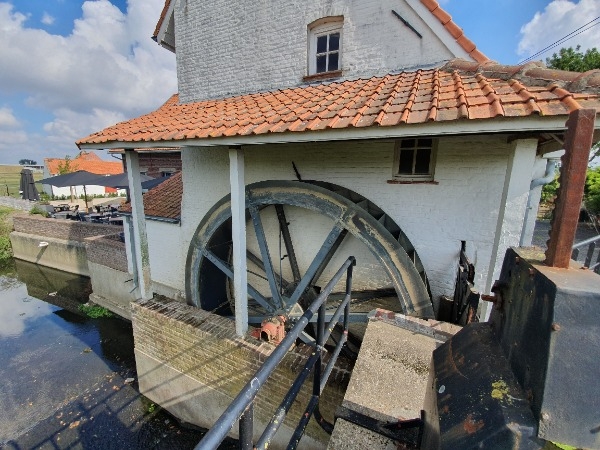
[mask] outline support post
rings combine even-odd
[[[132,209],[133,239],[133,249],[135,254],[134,263],[134,278],[137,278],[140,299],[151,299],[153,295],[151,283],[151,277],[145,215],[143,203],[138,154],[131,149],[126,149],[125,153],[125,157],[128,176],[128,183]]]
[[[522,229],[529,194],[532,171],[534,166],[537,143],[537,139],[519,139],[512,142],[511,153],[508,158],[504,185],[500,202],[498,206],[498,217],[486,283],[483,292],[489,294],[495,280],[499,277],[505,252],[508,247],[518,246]],[[490,304],[486,302],[482,307],[482,321],[487,321],[491,312]]]
[[[590,149],[592,144],[596,111],[592,109],[582,109],[571,112],[567,121],[567,130],[565,136],[565,153],[561,159],[561,167],[559,181],[560,185],[551,222],[550,238],[548,244],[545,263],[550,266],[560,268],[568,268],[570,263],[572,248],[575,237],[583,195]]]
[[[236,332],[238,336],[244,336],[248,330],[248,299],[247,276],[246,246],[245,191],[244,166],[244,154],[241,147],[230,147],[229,151],[230,165],[230,178],[232,222],[233,260]]]

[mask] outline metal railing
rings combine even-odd
[[[239,418],[239,449],[266,449],[281,425],[297,395],[313,368],[313,388],[310,400],[288,444],[288,450],[296,448],[312,415],[318,414],[318,401],[348,335],[348,321],[352,282],[352,270],[357,261],[350,256],[285,337],[241,391],[195,448],[195,450],[216,450]],[[316,350],[303,367],[264,431],[255,445],[253,443],[253,407],[255,397],[270,375],[274,371],[310,321],[316,312],[318,314],[317,325]],[[327,327],[325,325],[325,303],[333,288],[342,277],[347,272],[345,298],[337,308]],[[326,343],[334,327],[343,315],[343,336],[338,342],[326,367],[322,373],[322,354]]]
[[[579,255],[581,249],[587,246],[587,250],[585,259],[583,265],[587,268],[593,271],[598,274],[600,274],[600,252],[599,250],[595,263],[592,262],[596,248],[600,242],[600,235],[583,241],[576,244],[573,247],[571,258],[577,262]]]

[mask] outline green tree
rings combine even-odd
[[[580,72],[584,72],[595,69],[600,69],[600,52],[595,48],[589,49],[584,52],[580,51],[581,46],[577,45],[575,49],[571,47],[567,48],[561,48],[558,53],[554,53],[551,57],[546,59],[546,64],[549,68],[561,70]]]
[[[563,70],[579,72],[584,72],[596,69],[600,69],[600,53],[595,47],[584,52],[580,51],[580,45],[577,45],[575,49],[571,47],[567,48],[561,48],[558,53],[554,53],[551,58],[546,58],[546,65],[550,68],[559,70]],[[590,158],[590,162],[600,157],[600,143],[597,143],[591,147]]]
[[[66,155],[63,161],[58,164],[57,168],[60,175],[67,174],[65,173],[70,173],[76,170],[76,164],[70,156]],[[71,203],[75,202],[74,201],[74,189],[71,185],[70,189],[71,195]]]
[[[76,165],[72,159],[69,155],[66,155],[63,161],[58,164],[57,168],[60,175],[68,173],[75,171],[75,165]]]
[[[588,169],[584,193],[584,201],[589,213],[594,214],[600,214],[600,167],[597,167],[593,169]]]
[[[37,165],[37,161],[29,159],[23,159],[19,160],[19,165]]]

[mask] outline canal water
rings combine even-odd
[[[192,449],[202,437],[202,431],[182,426],[171,416],[138,392],[135,365],[131,324],[118,318],[89,319],[79,311],[79,305],[86,302],[91,291],[89,279],[17,260],[0,271],[0,447],[12,449],[48,448],[138,449]],[[230,442],[223,448],[233,448]]]

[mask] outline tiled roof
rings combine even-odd
[[[492,63],[482,65],[454,60],[442,69],[421,70],[364,79],[326,83],[221,99],[179,104],[177,94],[154,112],[107,128],[78,141],[78,145],[90,144],[153,142],[173,144],[181,140],[257,135],[286,132],[290,133],[311,132],[328,129],[406,126],[431,122],[447,122],[461,120],[484,120],[532,116],[564,116],[579,108],[600,108],[600,96],[594,93],[569,91],[591,90],[597,92],[600,87],[599,72],[575,75],[546,69],[535,64],[522,66],[503,66]]]
[[[181,203],[183,190],[182,177],[182,172],[175,173],[168,179],[152,189],[143,195],[144,211],[146,216],[151,217],[157,217],[170,219],[179,221],[181,216]],[[131,205],[128,203],[121,207],[121,211],[126,212],[131,212]]]
[[[440,6],[436,0],[420,0],[423,5],[435,16],[460,46],[477,62],[481,63],[489,60],[484,54],[477,49],[475,44],[465,36],[463,30],[453,21],[451,16],[444,10]],[[171,0],[166,0],[158,22],[154,31],[153,38],[156,38],[165,19],[170,6]]]
[[[475,44],[471,40],[467,38],[462,29],[453,21],[451,16],[444,10],[440,6],[436,0],[420,0],[423,5],[435,16],[460,46],[477,62],[482,63],[490,60],[485,55],[477,49]]]
[[[85,170],[92,173],[102,175],[109,175],[118,174],[123,172],[123,167],[122,163],[115,161],[104,161],[93,152],[82,152],[74,158],[70,160],[70,165],[73,170]],[[59,166],[65,164],[66,160],[58,158],[45,158],[44,162],[51,176],[59,173]]]
[[[163,23],[166,18],[166,15],[168,11],[170,6],[171,0],[166,0],[158,22],[155,28],[155,29],[154,33],[152,37],[155,38],[157,37],[160,31],[160,29]]]

